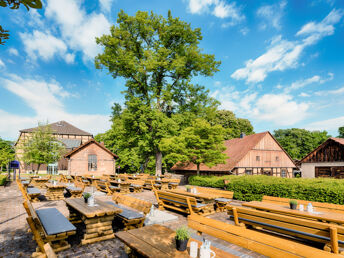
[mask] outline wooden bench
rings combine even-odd
[[[202,204],[198,203],[194,197],[190,197],[183,195],[173,193],[164,191],[156,190],[154,190],[155,195],[158,202],[159,208],[161,210],[165,209],[163,208],[168,208],[176,210],[187,214],[191,214],[191,212],[194,212],[201,215],[207,215],[212,214],[215,212],[214,207],[214,205],[210,203],[208,204]]]
[[[147,190],[161,189],[161,185],[159,184],[153,183],[156,181],[154,180],[147,180],[147,179],[143,181],[145,182],[143,188]]]
[[[24,201],[23,205],[29,217],[31,217],[35,227],[38,231],[38,232],[42,237],[43,242],[51,244],[54,252],[58,252],[67,249],[71,247],[69,243],[65,240],[70,236],[76,233],[76,229],[74,225],[55,208],[51,208],[35,210],[29,201]],[[40,247],[43,243],[38,243]]]
[[[200,234],[204,233],[256,252],[269,257],[283,258],[296,257],[313,257],[311,258],[344,257],[342,256],[331,253],[293,241],[248,229],[229,224],[221,221],[204,217],[193,213],[188,216],[188,226],[193,229],[198,231]]]
[[[115,215],[121,225],[123,225],[125,231],[126,230],[142,227],[145,220],[145,216],[149,213],[152,205],[152,203],[119,193],[113,193],[113,199],[116,205],[112,202],[107,203],[114,205],[122,210],[122,212]],[[131,208],[132,209],[128,209],[128,207]]]
[[[219,212],[221,212],[225,211],[225,208],[227,204],[232,201],[234,192],[223,190],[213,188],[199,187],[193,187],[196,188],[197,192],[202,193],[212,194],[220,196],[220,197],[215,199],[215,210]]]
[[[111,186],[107,181],[100,179],[102,180],[97,180],[93,181],[95,182],[96,189],[99,191],[107,193],[108,195],[112,195],[113,192],[118,191],[119,191],[119,187]]]
[[[315,210],[319,211],[323,210],[324,211],[330,211],[338,213],[343,213],[344,215],[344,205],[335,204],[327,203],[317,202],[302,200],[285,198],[279,197],[267,196],[263,196],[262,202],[266,202],[278,204],[282,204],[289,205],[289,201],[292,200],[296,200],[298,204],[303,204],[306,210],[308,203],[312,203],[312,204],[315,209]]]
[[[335,254],[339,252],[339,246],[344,246],[344,227],[333,224],[326,223],[299,218],[263,211],[242,207],[227,206],[228,213],[238,227],[245,225],[251,226],[257,229],[265,229],[274,232],[280,233],[301,239],[311,240],[309,241],[324,243],[324,250],[328,251],[332,250]]]
[[[39,202],[39,201],[38,197],[41,196],[41,193],[39,189],[34,187],[29,187],[25,188],[22,184],[20,180],[17,180],[17,184],[25,200],[27,200],[33,202]]]
[[[176,189],[180,183],[180,179],[176,179],[168,178],[170,179],[165,179],[169,181],[168,187],[170,188],[168,189]]]
[[[130,188],[134,193],[138,193],[143,191],[143,186],[145,182],[144,180],[139,180],[137,179],[133,180],[129,179],[125,181],[130,183],[129,189]]]

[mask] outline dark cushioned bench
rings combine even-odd
[[[66,217],[55,208],[47,208],[49,209],[44,209],[36,210],[37,215],[47,235],[54,235],[67,232],[70,231],[75,231],[76,227],[71,223],[69,221]]]
[[[40,194],[41,193],[39,189],[34,187],[30,188],[27,188],[27,193],[30,194]]]
[[[83,189],[73,186],[69,186],[65,189],[68,191],[80,191]]]
[[[216,198],[215,201],[220,202],[228,202],[232,201],[232,199],[224,198]]]
[[[136,219],[145,217],[144,216],[144,215],[140,213],[127,208],[126,206],[116,204],[110,201],[106,203],[108,203],[118,208],[122,209],[122,212],[118,214],[117,215],[125,218],[129,220],[132,219]]]

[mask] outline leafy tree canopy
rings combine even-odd
[[[39,169],[41,164],[48,164],[57,162],[61,157],[62,153],[65,149],[61,142],[60,142],[55,138],[49,125],[48,124],[42,125],[44,124],[39,124],[38,128],[29,136],[30,138],[24,140],[23,147],[23,161],[28,164],[38,164],[37,172]]]
[[[24,5],[29,12],[29,8],[40,9],[42,8],[42,4],[41,0],[0,0],[0,7],[8,7],[11,9],[19,9],[20,5]],[[2,45],[5,43],[4,40],[9,39],[9,31],[5,30],[0,24],[0,45]]]
[[[344,138],[344,126],[340,127],[339,126],[338,131],[339,133],[338,138]]]
[[[222,153],[225,149],[224,142],[224,130],[222,126],[218,125],[212,126],[206,121],[202,119],[196,119],[192,124],[192,126],[183,129],[179,135],[163,139],[161,143],[161,148],[166,154],[165,159],[167,159],[174,164],[180,162],[184,164],[192,162],[197,165],[197,174],[199,174],[200,168],[200,164],[205,164],[210,167],[220,163],[224,163],[227,157],[228,156]]]
[[[304,129],[292,128],[290,129],[280,129],[274,131],[274,136],[276,139],[289,154],[293,159],[301,159],[316,148],[330,137],[327,131],[309,131]]]
[[[0,169],[1,171],[4,166],[7,166],[10,161],[14,160],[15,156],[15,152],[10,141],[7,141],[0,138]]]
[[[198,46],[202,38],[200,28],[192,29],[190,24],[182,21],[178,18],[173,18],[169,11],[167,19],[152,13],[138,11],[135,16],[130,16],[122,11],[118,14],[117,25],[112,26],[110,35],[104,35],[95,41],[104,48],[104,52],[95,57],[95,64],[97,68],[106,68],[114,78],[121,77],[125,78],[127,88],[124,92],[126,101],[125,106],[126,111],[121,114],[124,123],[123,128],[129,129],[130,137],[129,142],[135,142],[135,149],[144,150],[144,160],[153,153],[156,158],[156,174],[161,174],[162,154],[159,145],[162,138],[169,136],[174,120],[173,115],[178,114],[204,112],[205,107],[215,107],[217,102],[208,97],[209,93],[201,86],[192,84],[191,80],[195,75],[212,76],[218,69],[220,62],[215,60],[214,55],[204,54]],[[116,105],[113,110],[113,118],[121,112]],[[136,113],[142,114],[142,117],[137,117]]]

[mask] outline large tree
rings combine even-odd
[[[190,24],[182,21],[178,18],[173,18],[169,11],[167,19],[152,13],[138,11],[135,16],[130,16],[122,11],[118,14],[117,24],[111,27],[110,35],[104,35],[96,40],[98,44],[104,47],[104,52],[95,58],[95,64],[97,68],[106,68],[114,78],[121,77],[125,78],[127,90],[125,91],[126,105],[130,113],[136,113],[134,108],[145,109],[149,112],[150,119],[143,122],[147,129],[146,134],[150,147],[155,155],[157,175],[161,174],[162,166],[162,153],[159,147],[160,140],[165,137],[159,123],[168,120],[173,114],[187,112],[196,112],[198,107],[208,98],[203,87],[191,84],[191,79],[195,76],[201,75],[206,76],[212,76],[218,69],[220,62],[216,61],[214,55],[203,54],[198,46],[202,36],[199,28],[193,29]]]
[[[61,157],[62,153],[65,149],[62,144],[62,143],[57,140],[54,136],[52,130],[48,124],[40,124],[31,134],[29,138],[24,140],[23,147],[23,156],[22,158],[25,163],[30,164],[38,164],[37,173],[42,164],[48,164],[57,162]]]
[[[192,126],[183,129],[178,136],[163,139],[160,146],[163,151],[167,153],[166,158],[170,160],[174,163],[184,164],[191,163],[196,164],[197,170],[198,176],[200,172],[200,165],[205,164],[210,167],[226,161],[227,155],[221,153],[225,150],[224,141],[224,137],[225,131],[222,126],[218,125],[212,126],[206,121],[202,119],[196,119],[192,124]]]
[[[10,161],[14,160],[15,156],[15,152],[10,141],[7,141],[0,138],[0,172],[5,166],[8,171],[9,166],[8,166]]]
[[[41,0],[0,0],[0,7],[8,7],[11,9],[19,9],[20,5],[24,5],[29,12],[29,8],[40,9],[42,8],[42,4]],[[6,42],[3,41],[9,39],[9,31],[4,29],[3,28],[0,24],[0,45],[2,45]]]
[[[338,138],[344,138],[344,126],[338,128],[338,134],[339,132]]]
[[[280,129],[274,131],[274,136],[276,139],[289,154],[293,159],[301,159],[316,148],[330,137],[327,131],[309,131],[304,129],[292,128],[290,129]]]

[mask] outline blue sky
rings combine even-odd
[[[337,128],[344,125],[344,1],[319,0],[309,1],[296,0],[266,1],[192,0],[128,1],[110,0],[89,1],[73,0],[44,0],[43,10],[35,10],[0,8],[0,24],[11,32],[11,36],[4,46],[0,46],[0,137],[15,140],[19,130],[35,126],[39,120],[52,122],[64,120],[94,134],[107,130],[110,126],[109,118],[112,102],[124,103],[121,91],[125,89],[123,79],[113,79],[106,71],[96,70],[94,66],[94,56],[102,50],[95,43],[94,37],[108,33],[110,26],[116,22],[117,13],[122,9],[130,15],[134,15],[137,10],[151,11],[166,16],[169,8],[173,14],[190,23],[195,28],[201,28],[203,39],[200,45],[204,52],[215,54],[217,60],[222,61],[219,72],[210,78],[195,77],[194,81],[203,85],[221,102],[221,108],[234,111],[237,116],[250,119],[256,132],[294,127],[315,130],[328,130],[333,136],[337,136]]]

